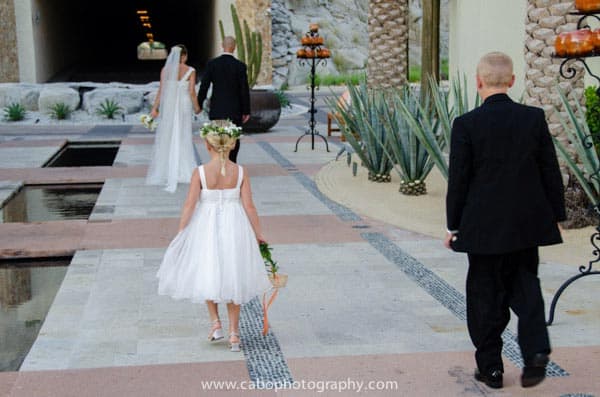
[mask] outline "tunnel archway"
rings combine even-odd
[[[154,39],[163,43],[169,48],[176,44],[185,44],[189,51],[189,64],[201,70],[207,61],[214,53],[213,34],[215,30],[214,7],[215,0],[179,0],[175,1],[145,0],[126,1],[120,0],[106,0],[95,2],[75,0],[37,0],[39,9],[45,19],[41,25],[41,32],[35,36],[37,57],[42,57],[47,66],[50,81],[84,81],[105,82],[114,81],[134,83],[144,83],[157,80],[164,60],[137,60],[137,45],[147,40],[148,27],[143,27],[137,10],[147,10]]]

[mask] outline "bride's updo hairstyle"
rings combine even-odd
[[[231,136],[227,134],[207,135],[205,139],[214,150],[218,152],[221,165],[221,175],[226,176],[226,164],[229,152],[233,149],[236,143],[237,137]]]
[[[186,46],[182,44],[178,44],[174,46],[177,47],[181,49],[180,53],[181,55],[181,56],[189,54],[188,53]]]

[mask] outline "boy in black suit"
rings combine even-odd
[[[209,61],[201,80],[201,84],[198,96],[198,102],[201,106],[206,98],[209,87],[212,83],[212,94],[210,102],[209,120],[221,119],[228,119],[240,126],[250,118],[250,105],[249,88],[247,78],[247,66],[232,55],[236,45],[234,37],[226,36],[222,44],[223,51],[222,55]],[[236,162],[240,144],[238,139],[235,147],[230,153],[229,157],[231,161]]]
[[[475,356],[477,364],[475,378],[493,388],[501,388],[503,371],[501,335],[510,320],[509,307],[519,316],[518,334],[520,347],[525,364],[521,378],[522,387],[534,386],[543,380],[551,349],[546,327],[544,304],[538,277],[538,247],[562,242],[558,222],[565,220],[564,189],[553,143],[549,133],[543,110],[515,103],[508,97],[507,92],[514,82],[512,60],[506,54],[495,52],[484,56],[477,66],[477,89],[484,102],[480,107],[459,117],[454,121],[451,137],[448,190],[446,199],[448,233],[445,240],[446,247],[468,254],[469,265],[466,288],[468,330],[476,350]]]

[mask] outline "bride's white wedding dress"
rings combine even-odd
[[[178,80],[179,60],[179,48],[174,48],[168,58],[165,67],[165,74],[160,101],[160,118],[158,122],[152,156],[146,179],[146,185],[164,185],[166,191],[173,192],[177,189],[177,182],[189,183],[193,172],[198,164],[192,137],[192,102],[189,91],[189,78],[194,69],[190,67],[182,77]]]

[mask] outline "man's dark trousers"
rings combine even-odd
[[[538,248],[535,247],[505,254],[491,255],[468,254],[469,264],[466,287],[467,291],[467,321],[469,333],[476,350],[475,356],[478,368],[483,373],[490,373],[497,369],[503,370],[501,355],[503,343],[501,336],[510,319],[509,307],[519,317],[518,326],[519,343],[525,363],[535,354],[541,352],[550,353],[550,344],[545,322],[545,313],[538,273]]]

